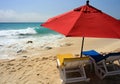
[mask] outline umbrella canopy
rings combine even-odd
[[[69,12],[65,13],[61,15],[59,15],[50,19],[46,22],[43,24],[41,25],[47,28],[49,28],[65,35],[65,36],[76,37],[76,36],[79,37],[93,37],[110,38],[120,38],[120,21],[119,21],[116,19],[102,12],[101,10],[97,9],[94,7],[88,4],[88,1],[87,4],[83,6],[77,8]]]
[[[46,27],[63,34],[66,36],[73,37],[91,37],[106,38],[118,38],[119,40],[120,36],[120,21],[114,18],[109,15],[104,13],[100,10],[90,5],[89,6],[89,1],[87,1],[86,5],[76,8],[68,12],[57,16],[50,19],[41,25],[42,26]],[[84,38],[83,39],[82,44],[82,49],[83,47]]]

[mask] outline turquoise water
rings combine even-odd
[[[15,29],[24,29],[28,27],[40,27],[40,24],[42,23],[24,23],[20,22],[22,23],[18,22],[20,23],[16,22],[17,23],[14,22],[12,23],[0,23],[0,30],[8,30],[12,29],[10,30]]]
[[[11,35],[12,33],[15,34],[15,32],[18,36],[18,34],[21,35],[29,34],[30,36],[30,34],[33,35],[31,34],[36,35],[34,34],[38,35],[37,34],[41,35],[45,34],[43,35],[52,34],[59,34],[47,28],[43,28],[43,27],[39,25],[43,23],[39,22],[33,23],[29,22],[31,23],[24,22],[26,23],[0,23],[0,37],[2,33],[2,37],[4,34],[5,36],[7,32],[8,35],[9,31]],[[23,34],[22,32],[23,30]]]

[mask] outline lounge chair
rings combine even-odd
[[[120,53],[110,53],[104,56],[101,54],[93,50],[89,50],[91,51],[85,51],[84,50],[83,55],[88,56],[90,57],[94,65],[96,75],[101,79],[105,78],[105,77],[113,75],[117,75],[120,74]]]
[[[63,84],[68,83],[76,82],[85,81],[89,81],[89,78],[86,77],[85,68],[84,70],[85,63],[88,63],[89,62],[89,58],[87,57],[80,58],[76,58],[71,54],[61,54],[57,55],[57,64],[60,74],[62,81]]]

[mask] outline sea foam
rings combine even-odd
[[[1,48],[0,53],[0,59],[9,59],[13,57],[14,58],[17,54],[18,51],[23,50],[27,50],[28,47],[31,47],[36,48],[36,47],[40,48],[44,48],[48,46],[52,47],[56,47],[59,46],[58,39],[64,38],[63,37],[63,35],[57,33],[46,28],[39,27],[39,25],[37,26],[32,26],[34,27],[28,26],[27,27],[25,25],[27,24],[12,24],[11,23],[12,27],[5,29],[4,28],[0,27],[1,28],[2,28],[0,31],[0,50]],[[26,27],[17,28],[18,27],[22,25]],[[28,41],[32,41],[32,43],[27,44]],[[15,28],[12,26],[15,25]],[[8,25],[7,23],[6,25]]]
[[[29,27],[25,29],[12,30],[1,30],[0,33],[0,37],[15,36],[18,35],[23,35],[30,34],[28,35],[32,34],[36,34],[37,33],[34,29],[34,28]]]

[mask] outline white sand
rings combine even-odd
[[[0,84],[61,84],[59,74],[59,72],[56,67],[56,54],[61,53],[68,53],[79,54],[80,52],[81,42],[81,38],[66,38],[62,40],[60,40],[59,44],[56,44],[61,47],[53,47],[52,45],[57,43],[49,44],[48,44],[44,46],[39,46],[38,43],[36,47],[36,44],[34,42],[29,44],[24,44],[28,46],[26,47],[17,53],[16,51],[14,52],[12,51],[11,53],[9,52],[11,55],[15,55],[12,57],[17,57],[17,58],[10,60],[6,59],[6,60],[1,59],[0,62]],[[116,39],[97,39],[85,38],[84,50],[89,50],[94,49],[100,52],[108,52],[116,50],[120,50],[120,40]],[[108,84],[106,83],[112,84],[115,82],[117,82],[113,84],[118,84],[120,83],[120,81],[102,80],[102,81],[99,79],[93,81],[92,80],[90,84]],[[93,77],[94,79],[94,76],[90,76]],[[13,47],[13,45],[10,46]],[[9,48],[8,49],[9,51]]]

